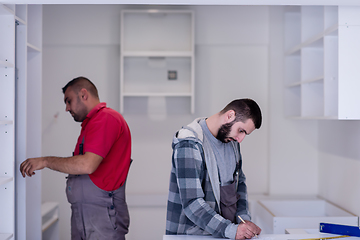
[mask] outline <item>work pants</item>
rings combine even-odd
[[[71,205],[72,212],[71,219],[71,240],[125,240],[125,236],[128,232],[129,222],[129,215],[125,197],[125,184],[116,190],[112,191],[105,191],[97,187],[91,180],[88,175],[68,175],[66,191],[68,200]]]

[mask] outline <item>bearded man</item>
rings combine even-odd
[[[218,238],[249,239],[259,234],[262,230],[252,222],[248,209],[247,192],[244,174],[242,170],[242,160],[240,150],[240,144],[245,136],[260,128],[262,120],[261,110],[256,102],[250,99],[237,99],[228,104],[224,109],[208,118],[198,118],[175,133],[172,144],[173,151],[167,211],[166,235],[211,235]]]

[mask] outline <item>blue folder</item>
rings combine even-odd
[[[327,233],[342,235],[355,236],[360,237],[360,228],[356,226],[341,225],[337,224],[324,223],[320,223],[320,232]]]

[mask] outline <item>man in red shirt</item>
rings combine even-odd
[[[36,170],[47,168],[68,174],[66,191],[68,200],[71,205],[72,212],[71,221],[71,239],[125,239],[125,235],[128,231],[129,217],[125,196],[125,183],[131,161],[131,137],[129,128],[122,115],[110,108],[106,108],[106,103],[101,103],[95,85],[88,79],[84,77],[78,77],[69,82],[63,89],[66,110],[72,115],[75,121],[82,122],[80,134],[72,157],[48,157],[30,158],[21,163],[20,170],[23,176],[33,176]]]

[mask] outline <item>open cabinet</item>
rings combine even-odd
[[[0,101],[1,105],[0,120],[0,150],[1,154],[0,175],[0,239],[14,239],[15,227],[15,142],[15,22],[14,11],[3,5],[0,5],[0,32],[2,33],[0,45]]]
[[[30,5],[0,4],[0,30],[1,34],[0,47],[0,98],[1,102],[0,123],[0,145],[1,153],[0,176],[0,239],[41,239],[41,172],[30,178],[22,178],[19,169],[20,163],[27,158],[41,155],[41,96],[42,90],[41,86],[42,42],[42,5]]]
[[[285,9],[285,64],[285,112],[288,117],[320,119],[360,119],[360,112],[357,105],[360,100],[360,96],[357,92],[360,86],[360,74],[356,63],[360,61],[360,48],[359,44],[360,34],[360,7],[338,6],[293,6]]]
[[[194,13],[189,10],[160,10],[150,9],[148,10],[122,10],[121,15],[120,72],[120,112],[124,112],[124,102],[127,98],[173,97],[190,98],[190,111],[194,114]]]

